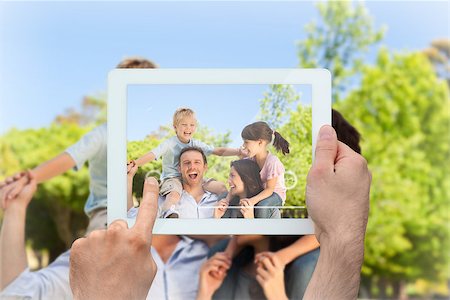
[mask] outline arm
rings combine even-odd
[[[148,152],[148,153],[144,155],[136,160],[135,161],[136,165],[139,167],[147,163],[156,159],[156,157],[154,153],[152,152]]]
[[[198,240],[202,241],[207,244],[209,248],[210,248],[218,242],[229,237],[226,235],[188,235],[189,238]]]
[[[271,196],[274,192],[275,187],[278,177],[274,177],[274,178],[269,179],[266,184],[266,188],[261,192],[257,195],[251,198],[249,198],[250,203],[254,206],[262,200],[267,198]]]
[[[331,126],[323,126],[320,131],[315,152],[316,156],[307,178],[306,198],[309,214],[314,223],[315,233],[321,247],[320,256],[311,280],[305,293],[304,299],[356,299],[358,294],[361,268],[364,255],[364,241],[369,209],[369,196],[371,177],[366,160],[342,143],[337,141],[336,133]]]
[[[64,173],[69,170],[75,167],[75,162],[71,156],[65,152],[56,157],[42,164],[30,171],[35,179],[37,183],[41,183]]]
[[[136,173],[138,169],[138,167],[135,163],[131,163],[126,166],[130,168],[130,169],[127,173],[127,211],[131,209],[133,206],[133,199],[132,195],[133,183],[134,176]]]
[[[284,265],[288,264],[298,257],[303,255],[319,247],[320,245],[315,236],[316,235],[306,235],[301,237],[296,241],[292,244],[276,252],[276,256],[279,258],[280,262]]]
[[[37,183],[41,183],[59,175],[64,173],[74,167],[76,163],[68,153],[65,152],[48,161],[43,163],[37,167],[30,171],[29,171],[35,179]],[[8,183],[8,179],[3,182],[8,184],[2,187],[1,205],[4,210],[6,208],[5,203],[6,199],[12,199],[16,197],[21,191],[28,182],[27,176],[20,176],[21,173],[9,178],[9,183]]]
[[[217,147],[216,149],[215,147],[212,153],[213,154],[219,156],[239,156],[239,157],[243,156],[243,153],[241,149],[239,148],[231,148],[221,147]]]
[[[25,220],[27,207],[36,189],[36,182],[34,179],[28,180],[27,178],[27,183],[17,196],[7,204],[7,208],[4,212],[3,222],[0,234],[0,275],[1,280],[0,285],[0,289],[2,290],[26,269],[28,265],[25,250]]]

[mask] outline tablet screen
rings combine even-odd
[[[306,177],[314,157],[312,149],[320,126],[331,123],[331,79],[328,71],[320,69],[144,69],[110,71],[108,89],[108,223],[118,218],[127,219],[130,226],[134,224],[135,218],[142,196],[142,189],[145,178],[154,176],[160,183],[160,192],[154,233],[167,234],[306,234],[314,231],[305,206],[305,189]],[[138,162],[139,168],[129,184],[126,162],[132,160]]]

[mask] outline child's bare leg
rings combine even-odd
[[[216,180],[209,180],[203,183],[203,188],[204,190],[214,194],[220,195],[221,194],[228,192],[224,183],[220,182]]]
[[[180,200],[181,197],[179,193],[175,191],[172,191],[166,195],[166,198],[161,205],[161,211],[165,212],[165,211],[169,210],[172,206],[177,204]]]

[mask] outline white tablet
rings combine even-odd
[[[201,176],[205,182],[212,176],[226,189],[234,182],[227,182],[231,161],[240,159],[236,157],[228,158],[209,153],[220,146],[236,149],[243,145],[241,131],[247,125],[257,121],[264,121],[270,124],[276,123],[279,128],[273,128],[292,139],[290,153],[285,156],[278,155],[281,163],[286,165],[284,176],[285,182],[281,186],[287,190],[286,195],[277,192],[273,199],[281,199],[281,203],[261,200],[254,208],[253,218],[243,218],[239,198],[246,197],[241,194],[234,194],[224,216],[219,218],[213,216],[222,195],[207,193],[203,195],[191,195],[184,190],[180,200],[170,207],[178,218],[164,218],[166,211],[160,211],[153,230],[154,234],[236,234],[297,235],[313,233],[313,224],[307,216],[306,208],[295,204],[294,198],[303,198],[307,172],[310,168],[318,132],[322,125],[331,124],[331,76],[328,70],[322,69],[115,69],[108,75],[108,224],[117,219],[126,219],[130,227],[135,223],[135,217],[127,212],[127,162],[135,153],[162,152],[156,149],[162,142],[170,147],[189,146],[172,128],[174,111],[181,107],[193,109],[197,123],[197,131],[189,129],[188,143],[202,146],[207,153],[207,170],[203,167],[192,176]],[[162,172],[161,157],[142,167],[154,170],[146,175],[158,177],[168,176]],[[276,105],[266,105],[264,114],[259,108],[263,98],[282,104],[281,114],[275,115]],[[181,182],[185,178],[185,186],[190,182],[186,171],[181,173]],[[281,99],[287,95],[296,98],[294,102]],[[172,158],[179,171],[179,156]],[[270,152],[277,156],[276,150],[269,147]],[[142,182],[135,178],[135,184],[142,186]],[[304,147],[299,150],[298,138]],[[159,203],[164,203],[164,198],[160,196]],[[300,121],[291,118],[301,116]],[[296,158],[303,163],[296,164]],[[220,145],[210,144],[219,141]],[[241,180],[245,186],[247,181]]]

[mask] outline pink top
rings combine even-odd
[[[264,185],[265,189],[267,181],[277,176],[277,180],[274,191],[276,193],[280,196],[284,203],[286,199],[286,189],[284,176],[285,170],[284,166],[281,162],[278,157],[270,153],[269,153],[263,166],[260,172],[261,179]],[[255,157],[251,159],[255,161]]]

